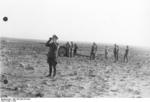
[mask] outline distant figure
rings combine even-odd
[[[95,42],[94,42],[91,48],[90,60],[95,59],[96,54],[97,50],[97,46]]]
[[[71,57],[75,56],[73,54],[74,49],[74,45],[72,41],[70,47],[70,57]]]
[[[119,59],[119,46],[117,44],[116,49],[116,61],[120,60]]]
[[[115,63],[117,60],[117,46],[118,45],[114,44],[114,49],[113,50],[115,62],[114,60]]]
[[[70,45],[68,41],[66,44],[66,49],[67,51],[66,50],[67,57],[70,57]]]
[[[77,53],[77,51],[78,47],[77,44],[74,44],[74,55],[78,54]]]
[[[106,45],[105,47],[105,58],[107,61],[108,57],[108,49]]]
[[[55,35],[54,34],[52,38],[49,38],[49,39],[46,43],[45,45],[48,47],[49,47],[49,51],[47,55],[47,62],[49,65],[49,75],[48,73],[47,77],[51,77],[52,73],[52,68],[54,70],[53,73],[54,71],[53,76],[54,78],[56,74],[57,57],[58,57],[58,42],[57,44],[58,37]]]
[[[127,45],[126,48],[124,56],[124,62],[128,62],[128,58],[129,48]]]

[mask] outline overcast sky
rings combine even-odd
[[[143,46],[150,46],[150,0],[0,0],[0,18],[1,16],[0,25],[0,34],[5,37],[26,38],[46,40],[55,33],[55,34],[59,36],[59,40],[70,41],[85,41],[107,43],[114,43],[134,45]],[[5,16],[9,17],[7,22],[3,22],[2,18]]]

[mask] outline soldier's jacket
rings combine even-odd
[[[113,51],[116,55],[117,52],[117,48],[115,47]]]
[[[71,51],[72,50],[74,49],[74,45],[72,43],[70,46]]]
[[[49,47],[49,51],[47,55],[49,57],[47,58],[55,59],[57,57],[57,53],[58,43],[49,43],[45,45],[48,47]]]
[[[129,49],[126,49],[125,52],[126,57],[127,56],[129,51]]]
[[[97,45],[92,45],[91,52],[92,53],[96,53],[97,49]]]
[[[116,50],[117,54],[119,51],[119,47],[117,47]]]
[[[76,51],[78,48],[78,47],[75,43],[74,48]]]
[[[70,48],[70,44],[68,43],[66,43],[66,48]]]

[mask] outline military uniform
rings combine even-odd
[[[48,47],[49,47],[49,51],[47,55],[47,63],[48,63],[52,65],[56,65],[57,63],[57,58],[56,54],[57,56],[56,52],[57,54],[58,43],[51,43],[49,44],[45,45]]]
[[[128,58],[129,48],[127,47],[125,51],[124,58],[124,62],[127,61],[128,63]]]
[[[97,50],[97,45],[94,43],[91,48],[90,60],[91,59],[95,59],[96,54]]]
[[[117,46],[116,49],[116,59],[118,62],[119,58],[119,46]]]
[[[117,58],[117,49],[115,44],[114,50],[113,50],[115,62],[116,62]]]
[[[74,56],[75,54],[76,56],[77,52],[78,47],[76,43],[74,46]]]
[[[52,39],[51,37],[46,43],[45,45],[48,47],[49,47],[49,51],[47,55],[47,62],[49,65],[49,75],[47,76],[51,76],[52,72],[52,68],[54,70],[53,77],[56,75],[56,71],[57,59],[57,55],[58,51],[57,53],[58,47],[58,43],[54,42],[52,42],[50,41],[54,38],[57,39],[58,39],[56,35],[54,35]]]
[[[67,52],[66,50],[67,57],[71,56],[69,55],[70,53],[70,45],[68,41],[66,44],[66,48]]]
[[[73,51],[74,51],[74,47],[73,42],[71,42],[70,49],[70,57],[73,57],[74,56]]]
[[[108,49],[106,47],[105,50],[105,58],[107,61],[108,57],[108,55],[107,57],[108,53]]]

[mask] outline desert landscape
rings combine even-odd
[[[39,97],[53,98],[58,97],[84,97],[88,98],[99,97],[104,97],[109,98],[107,97],[115,98],[113,97],[121,98],[119,97],[130,98],[135,98],[150,97],[150,49],[146,49],[138,47],[129,47],[129,63],[123,63],[123,57],[125,46],[120,46],[119,61],[115,63],[113,61],[113,45],[107,45],[109,49],[108,60],[104,60],[104,50],[105,44],[99,44],[98,49],[96,60],[89,60],[89,57],[87,57],[90,53],[91,43],[87,44],[77,43],[79,47],[78,53],[82,55],[87,55],[85,56],[76,56],[72,58],[64,57],[58,57],[57,73],[55,78],[51,78],[45,77],[48,73],[47,55],[48,49],[44,46],[45,41],[31,40],[16,39],[4,38],[0,38],[0,68],[1,76],[0,89],[1,97],[30,97],[28,98]],[[7,78],[8,83],[3,81]]]

